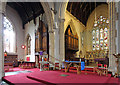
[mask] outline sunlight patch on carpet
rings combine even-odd
[[[29,73],[33,71],[24,70],[22,71],[20,71],[8,72],[5,73],[5,76],[14,75],[21,73]]]

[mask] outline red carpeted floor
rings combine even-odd
[[[33,80],[32,80],[28,78],[27,79],[27,75],[31,74],[29,73],[18,73],[20,74],[12,75],[11,75],[3,77],[3,81],[4,81],[11,85],[11,84],[20,85],[22,84],[27,85],[25,84],[30,85],[35,85],[33,84],[38,85],[45,85],[43,83]],[[13,72],[22,71],[26,70],[34,72],[41,71],[37,68],[31,69],[22,69],[17,67],[12,69],[11,69],[5,73],[7,73],[11,72],[9,73]]]
[[[80,75],[72,73],[67,73],[59,71],[45,71],[43,72],[30,73],[32,74],[28,75],[28,78],[35,79],[37,80],[38,78],[38,81],[42,82],[43,80],[43,82],[56,84],[61,83],[108,83],[108,81],[110,78],[110,76],[106,77],[107,76],[99,76],[95,74],[95,75],[90,74],[88,75],[83,74],[81,73]],[[67,75],[65,76],[60,76],[62,75]]]
[[[118,85],[119,81],[118,83],[118,78],[114,78],[109,76],[108,77],[104,76],[100,76],[96,74],[87,74],[86,76],[84,72],[83,72],[80,74],[79,75],[75,73],[67,73],[60,71],[38,71],[40,70],[36,68],[34,69],[26,69],[14,68],[14,72],[16,70],[28,70],[33,72],[29,73],[22,73],[14,75],[2,77],[4,78],[2,79],[10,83],[11,84],[21,84],[19,85],[24,84],[29,84],[33,85],[36,84],[40,85],[47,84],[54,84],[61,85],[65,84],[70,85],[68,84],[73,85],[74,83],[74,85],[78,84],[76,85],[81,84],[81,85],[83,84],[85,85],[90,84],[94,85],[98,84],[103,85],[104,83],[104,85],[108,84],[113,85],[113,84]]]
[[[5,70],[5,72],[9,72],[20,71],[26,70],[35,71],[41,71],[37,68],[31,69],[24,69],[18,67],[12,68],[14,69],[10,68],[9,70]]]

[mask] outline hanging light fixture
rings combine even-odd
[[[96,0],[95,1],[95,18],[94,25],[96,28],[97,24],[96,13]]]

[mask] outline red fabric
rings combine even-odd
[[[104,67],[107,68],[107,66],[108,65],[104,64]]]
[[[25,60],[30,61],[30,57],[26,57],[28,58]]]
[[[102,64],[97,64],[98,67],[102,67]]]

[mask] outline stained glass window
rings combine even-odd
[[[4,31],[3,29],[4,37],[4,52],[7,51],[7,52],[11,52],[15,53],[15,35],[12,24],[11,23],[6,17],[4,17],[3,21]]]
[[[94,23],[92,33],[93,38],[91,39],[93,39],[92,42],[93,50],[108,50],[108,32],[109,34],[108,30],[110,30],[108,28],[109,20],[106,18],[102,16],[98,17],[98,18]]]
[[[103,49],[103,29],[101,27],[100,32],[100,47],[102,51]]]
[[[96,32],[96,50],[99,50],[99,29],[97,29]]]
[[[93,50],[95,50],[95,31],[94,29],[92,33],[93,35]]]
[[[31,38],[29,34],[27,36],[27,47],[26,51],[28,52],[26,52],[28,56],[29,55],[31,54]]]

